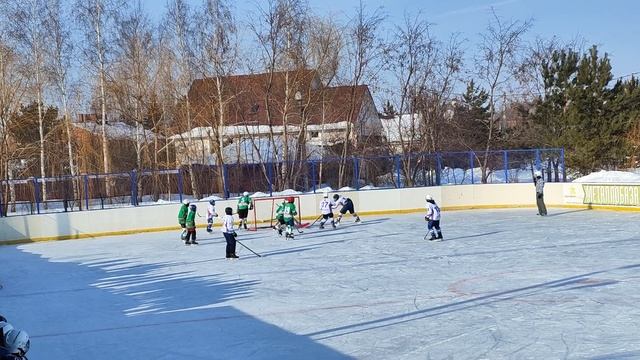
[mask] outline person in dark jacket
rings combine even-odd
[[[538,210],[538,215],[545,216],[547,215],[547,210],[544,201],[544,181],[542,177],[542,173],[540,171],[536,171],[534,175],[534,181],[536,192],[536,202]]]

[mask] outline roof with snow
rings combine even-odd
[[[110,122],[105,126],[106,136],[110,139],[117,140],[126,139],[131,140],[136,138],[136,127],[122,122]],[[72,125],[77,128],[84,130],[93,134],[102,136],[102,125],[94,122],[73,122]],[[152,131],[142,128],[140,134],[143,139],[151,140],[156,136]]]

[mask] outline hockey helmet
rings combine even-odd
[[[182,204],[186,205],[190,205],[188,204],[190,203],[188,199],[183,199]]]
[[[215,200],[213,199],[212,198],[209,202],[209,204],[214,205],[215,205]]]
[[[190,210],[195,211],[197,208],[196,204],[191,204],[190,206]]]
[[[286,199],[288,203],[292,203],[294,202],[294,198],[292,197],[287,197],[287,199]]]
[[[428,193],[425,197],[425,200],[428,201],[433,201],[433,197],[429,194]]]
[[[338,200],[340,196],[338,194],[334,194],[333,198],[334,200]]]
[[[225,210],[225,214],[228,215],[232,215],[233,211],[234,210],[230,207],[226,207]]]
[[[0,321],[0,336],[4,336],[14,329],[12,325],[6,321]],[[1,341],[4,339],[0,340]]]
[[[245,191],[244,193],[243,191],[243,196],[248,196],[249,194],[249,193]]]
[[[30,345],[30,341],[29,336],[26,331],[22,330],[13,329],[5,335],[5,340],[6,348],[10,354],[15,354],[20,356],[25,355],[29,351]]]

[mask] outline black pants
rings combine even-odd
[[[351,214],[355,214],[354,205],[351,199],[347,199],[345,203],[340,211],[340,214],[345,214],[348,212]]]
[[[236,242],[235,237],[230,233],[225,233],[227,232],[223,233],[227,244],[226,247],[226,254],[228,258],[229,256],[230,255],[235,254],[236,250]]]
[[[187,234],[185,240],[185,242],[189,243],[191,241],[196,241],[196,232],[195,228],[191,229],[187,229]]]
[[[544,198],[543,193],[537,193],[536,196],[536,202],[538,209],[538,211],[539,215],[544,216],[548,215],[547,214],[547,210],[544,202]]]

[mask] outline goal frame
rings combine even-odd
[[[296,209],[298,213],[295,217],[299,227],[305,227],[302,222],[301,203],[300,196],[296,195],[292,195],[288,196],[258,197],[252,199],[253,204],[253,208],[252,212],[253,222],[247,230],[256,231],[259,229],[263,229],[272,228],[275,224],[276,221],[275,216],[275,212],[277,207],[276,203],[277,201],[289,198],[294,198],[294,204],[296,205]],[[269,213],[268,217],[263,218],[259,218],[258,207],[258,203],[265,203],[269,204],[270,201]]]

